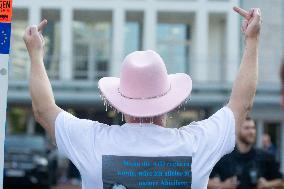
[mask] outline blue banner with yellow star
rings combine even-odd
[[[10,44],[11,28],[11,23],[0,23],[0,54],[9,54],[10,48]]]

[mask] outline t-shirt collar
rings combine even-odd
[[[164,128],[162,126],[151,123],[125,123],[121,126],[133,126],[148,127],[161,127]]]

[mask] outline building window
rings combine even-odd
[[[226,14],[218,13],[210,13],[209,15],[208,38],[208,61],[207,67],[209,71],[210,69],[210,74],[208,74],[208,80],[212,82],[222,82],[226,81],[226,76],[227,78],[226,71],[227,66],[226,57]]]
[[[28,10],[26,9],[13,9],[13,20],[12,25],[11,46],[11,50],[10,55],[11,63],[9,69],[9,77],[13,80],[20,80],[27,79],[28,70],[30,62],[29,60],[29,56],[24,42],[22,38],[26,27],[28,26]]]
[[[61,35],[60,31],[64,28],[61,28],[60,17],[60,10],[44,9],[42,12],[41,18],[44,19],[44,18],[48,20],[48,24],[44,30],[43,35],[45,38],[45,54],[44,61],[47,72],[50,79],[59,79],[59,68],[61,41]]]
[[[142,49],[142,45],[143,25],[143,12],[127,12],[126,15],[126,22],[125,33],[124,44],[125,48],[124,55],[126,55],[132,52],[137,51]]]
[[[164,60],[167,67],[169,73],[183,72],[187,73],[189,69],[189,61],[190,39],[190,24],[187,17],[191,15],[185,15],[181,13],[176,13],[174,17],[173,13],[158,13],[157,37],[157,50],[160,54]]]
[[[108,74],[110,58],[111,58],[111,37],[112,25],[111,20],[112,16],[111,12],[107,11],[75,11],[74,15],[73,28],[73,75],[74,79],[81,79],[96,80],[107,75]]]

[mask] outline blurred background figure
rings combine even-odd
[[[211,173],[208,188],[213,189],[262,189],[267,188],[282,187],[282,174],[280,173],[278,164],[276,161],[274,156],[260,149],[255,148],[254,146],[256,138],[256,129],[255,122],[248,116],[240,128],[237,137],[236,146],[235,150],[231,153],[223,157],[216,165]]]
[[[272,143],[270,135],[267,133],[265,133],[262,138],[262,146],[264,151],[274,156],[276,156],[277,151],[275,145]]]

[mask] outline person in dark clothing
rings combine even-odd
[[[253,148],[255,142],[256,134],[256,130],[254,122],[249,116],[242,125],[238,131],[237,144],[233,152],[224,156],[216,165],[211,172],[210,179],[208,184],[208,188],[233,189],[261,189],[281,186],[281,181],[282,175],[279,171],[279,166],[275,160],[274,156],[260,149]]]
[[[276,157],[277,153],[277,150],[274,144],[272,143],[270,135],[268,133],[264,133],[266,134],[263,134],[262,141],[262,146],[263,150],[272,155]]]

